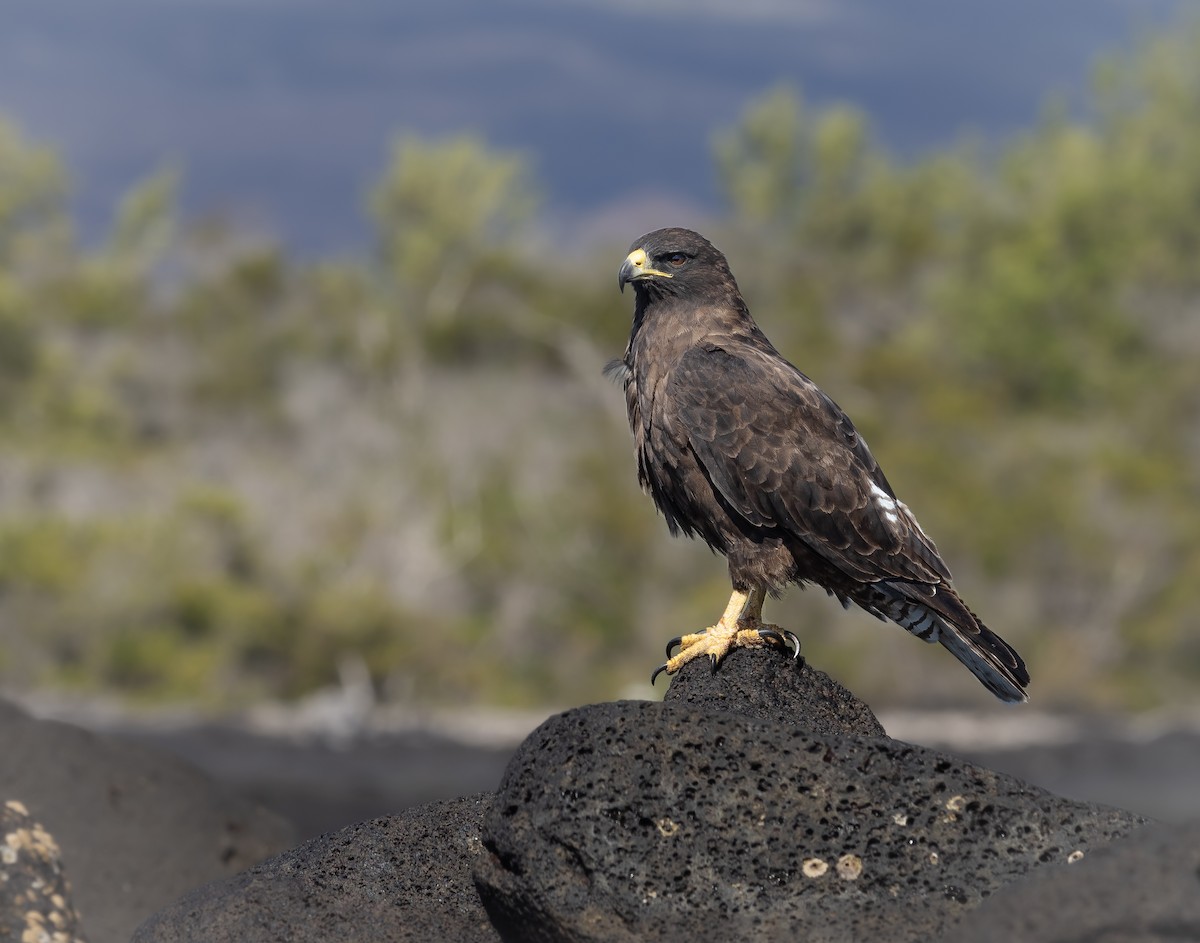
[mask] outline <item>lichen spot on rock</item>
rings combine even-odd
[[[845,880],[857,880],[863,872],[863,861],[859,856],[848,853],[841,856],[836,863],[836,871],[839,877]]]
[[[828,871],[829,865],[822,859],[816,857],[805,859],[802,864],[802,872],[806,877],[813,878],[817,878],[822,876]]]
[[[676,834],[679,830],[680,826],[668,817],[664,817],[656,822],[657,829],[663,837],[670,837]]]

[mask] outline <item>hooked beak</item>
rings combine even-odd
[[[622,264],[618,276],[619,289],[622,293],[626,284],[642,278],[655,277],[672,278],[673,274],[653,268],[648,265],[648,258],[644,249],[636,248],[628,255]]]

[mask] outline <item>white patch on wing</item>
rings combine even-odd
[[[899,523],[898,508],[903,506],[874,482],[871,482],[871,494],[877,506],[888,523],[894,525]]]

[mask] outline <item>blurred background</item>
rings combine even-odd
[[[877,0],[382,2],[331,5],[310,0],[115,0],[98,5],[6,3],[0,50],[0,683],[8,697],[204,715],[326,706],[349,719],[474,710],[469,727],[615,696],[654,696],[646,682],[668,637],[712,623],[728,596],[726,565],[699,545],[672,540],[637,483],[621,394],[599,371],[624,348],[633,301],[616,293],[616,271],[632,238],[663,225],[697,227],[726,252],[755,316],[780,349],[854,416],[896,489],[937,542],[965,599],[1029,662],[1037,708],[1092,715],[1196,714],[1200,674],[1200,6],[1164,0],[1020,0],[998,6]],[[946,654],[812,592],[793,591],[767,615],[802,635],[806,656],[877,708],[1001,708]]]

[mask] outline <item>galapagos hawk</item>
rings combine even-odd
[[[817,385],[779,354],[752,318],[723,254],[702,236],[686,229],[668,227],[636,239],[619,270],[619,287],[634,286],[635,300],[631,335],[623,357],[607,368],[622,379],[635,447],[639,481],[665,518],[671,533],[698,537],[727,558],[733,594],[718,624],[668,643],[668,661],[655,672],[673,673],[692,659],[708,655],[714,667],[732,647],[790,643],[800,646],[794,635],[762,622],[763,600],[791,583],[820,585],[847,607],[852,602],[881,619],[891,620],[927,642],[940,642],[1002,701],[1025,702],[1029,673],[1017,652],[981,622],[954,591],[949,569],[906,505],[899,500],[850,418]]]

